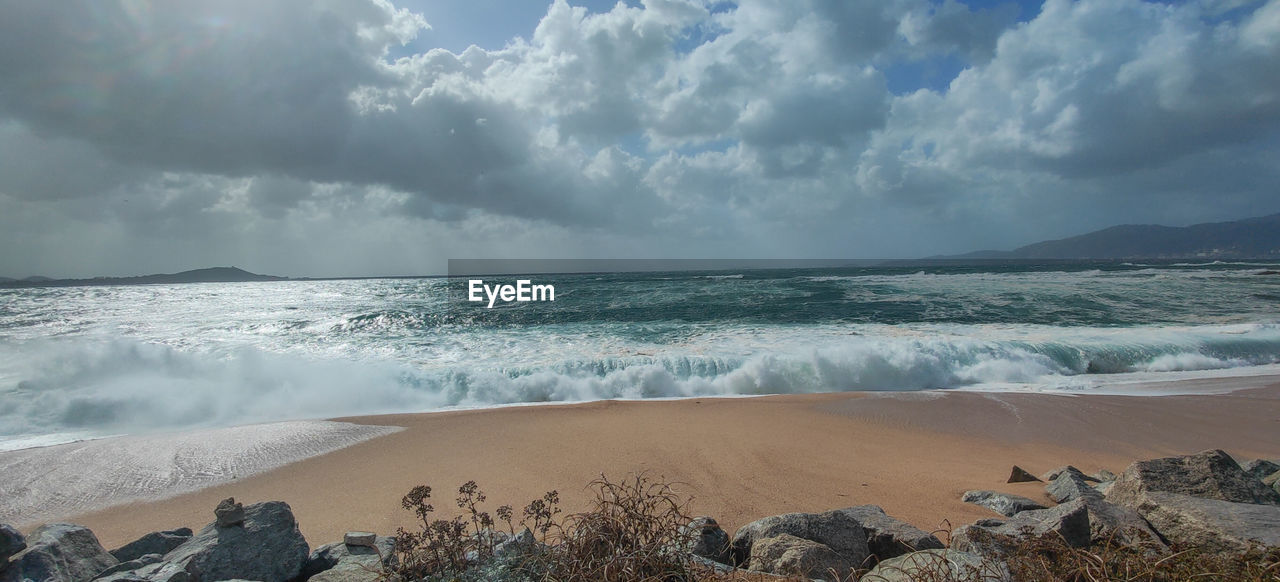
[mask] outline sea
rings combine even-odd
[[[467,302],[467,281],[457,278],[408,278],[0,289],[0,451],[112,436],[227,427],[288,420],[615,399],[656,399],[863,391],[986,390],[1083,394],[1115,392],[1127,385],[1180,379],[1280,373],[1280,263],[1262,261],[866,266],[531,275],[524,278],[555,287],[554,302]]]

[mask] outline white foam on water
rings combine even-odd
[[[373,438],[403,430],[398,427],[361,425],[327,421],[295,421],[161,434],[125,436],[0,452],[0,522],[22,524],[45,522],[128,502],[161,499],[244,478],[313,456],[324,454]]]

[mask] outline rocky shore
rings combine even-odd
[[[1118,475],[1104,470],[1089,474],[1069,465],[1037,476],[1013,466],[1008,483],[1043,481],[1046,491],[1042,501],[995,491],[968,491],[963,500],[991,509],[993,516],[948,531],[926,532],[886,514],[878,505],[864,505],[822,512],[775,515],[745,524],[730,537],[711,516],[695,518],[664,538],[655,559],[680,566],[670,579],[809,579],[876,582],[916,580],[1030,580],[1024,564],[1029,554],[1046,563],[1056,559],[1052,552],[1077,550],[1126,552],[1157,564],[1172,556],[1194,554],[1218,564],[1257,560],[1267,572],[1280,568],[1280,463],[1256,459],[1242,465],[1221,450],[1211,451],[1135,462]],[[458,526],[451,536],[349,532],[344,539],[312,549],[302,535],[289,505],[279,500],[245,505],[228,498],[214,509],[214,520],[197,532],[184,528],[153,532],[111,551],[104,548],[90,529],[70,524],[47,524],[25,536],[9,525],[0,525],[0,582],[209,582],[240,579],[262,582],[417,580],[515,580],[558,579],[539,556],[556,555],[557,545],[583,544],[586,534],[607,536],[610,527],[587,532],[591,519],[574,521],[577,528],[553,537],[535,516],[554,516],[547,506],[535,505],[533,527],[502,532],[484,512],[471,533],[463,535],[464,519],[435,523]],[[441,547],[423,541],[469,549],[454,561],[432,561],[414,552],[442,552]],[[596,557],[609,555],[599,540],[585,539]],[[437,526],[426,520],[428,509],[422,513],[424,531]],[[425,563],[438,568],[426,576],[421,575]]]

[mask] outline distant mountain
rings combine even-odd
[[[967,254],[933,258],[958,259],[1257,259],[1280,259],[1280,213],[1267,216],[1228,222],[1206,223],[1183,227],[1171,227],[1155,225],[1121,225],[1073,237],[1036,243],[1010,251],[979,251]]]
[[[187,271],[171,274],[158,274],[130,277],[100,277],[89,279],[51,279],[47,277],[30,277],[20,280],[0,280],[0,286],[7,287],[62,286],[106,285],[172,284],[210,282],[243,282],[287,280],[288,278],[275,276],[254,274],[235,267],[215,267]]]

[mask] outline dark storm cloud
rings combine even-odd
[[[595,14],[557,0],[527,36],[498,49],[408,51],[406,45],[428,26],[424,17],[381,0],[0,2],[0,237],[3,273],[101,274],[252,260],[280,273],[337,274],[432,271],[446,255],[577,255],[904,256],[1011,246],[1126,221],[1183,223],[1280,211],[1273,185],[1280,110],[1280,1],[1163,5],[1130,0],[1050,0],[1027,22],[1016,23],[1013,6],[975,9],[954,0],[748,0],[714,7],[703,0],[652,0]],[[885,76],[946,58],[963,69],[943,87],[891,95]]]

